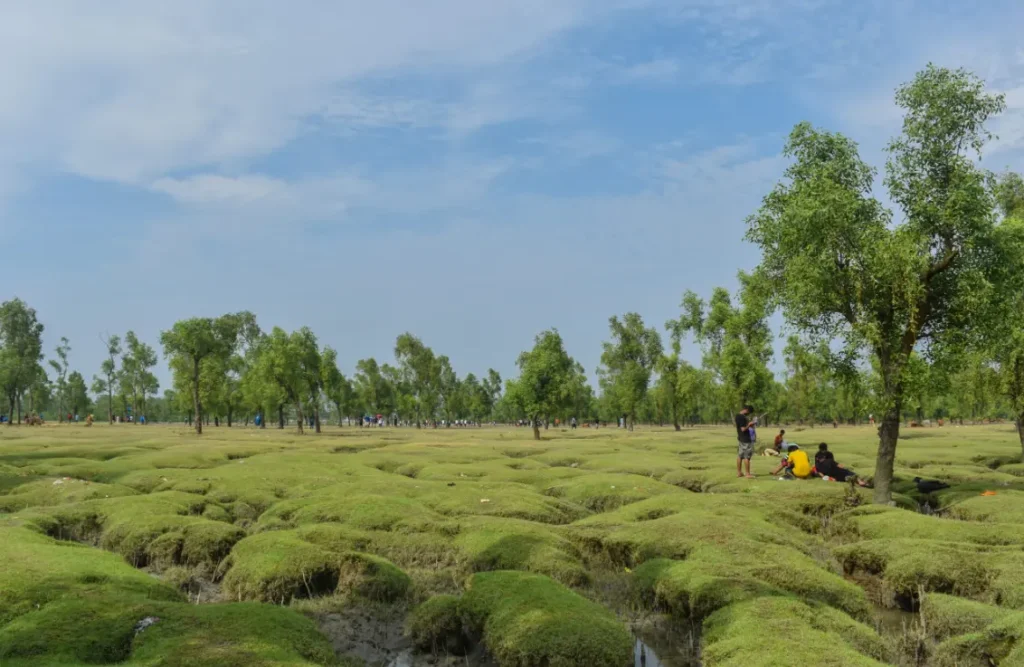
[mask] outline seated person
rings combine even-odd
[[[858,478],[855,472],[846,468],[836,462],[833,453],[829,451],[827,443],[821,443],[818,451],[815,456],[815,465],[814,472],[818,475],[824,478],[831,478],[842,483],[851,480],[855,480],[860,486],[866,486],[866,482]]]
[[[773,476],[785,469],[788,474],[801,479],[805,479],[811,476],[812,472],[810,461],[806,453],[799,449],[797,444],[788,443],[788,451],[786,456],[780,464],[772,473]]]

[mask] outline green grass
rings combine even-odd
[[[566,667],[584,665],[595,667],[621,667],[629,662],[633,647],[632,639],[629,633],[610,612],[544,576],[507,571],[477,574],[472,579],[460,604],[465,624],[473,631],[482,633],[488,648],[503,667]]]
[[[869,492],[820,481],[780,481],[767,475],[777,459],[754,458],[755,480],[737,479],[733,435],[728,429],[546,430],[536,443],[527,429],[328,429],[319,437],[270,430],[210,428],[200,441],[184,427],[95,425],[0,428],[0,665],[326,665],[341,660],[305,614],[370,604],[414,609],[406,623],[411,637],[423,650],[457,654],[480,636],[502,666],[629,665],[633,651],[629,632],[610,607],[632,618],[667,611],[677,624],[703,623],[703,656],[706,665],[875,664],[905,659],[871,627],[869,596],[842,573],[869,575],[886,591],[920,601],[935,665],[1024,661],[1024,473],[1015,432],[1007,426],[907,430],[898,448],[895,487],[900,509],[868,506]],[[792,428],[786,435],[810,451],[825,439],[842,464],[870,474],[877,438],[869,428]],[[911,482],[914,476],[943,479],[954,487],[924,499]],[[189,604],[180,588],[203,587],[203,605]],[[162,620],[135,638],[134,624],[149,615]],[[620,600],[607,581],[629,582]],[[930,517],[915,511],[922,501],[938,512]]]
[[[880,665],[884,652],[882,641],[871,629],[836,612],[823,610],[790,598],[764,597],[726,607],[708,619],[704,626],[704,641],[703,664],[709,667],[760,667],[792,665],[813,665],[843,667],[861,666],[868,667]]]

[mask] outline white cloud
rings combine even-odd
[[[294,181],[288,181],[259,174],[228,176],[216,174],[201,174],[185,178],[160,178],[150,185],[150,190],[168,195],[183,205],[195,210],[230,215],[249,220],[271,220],[285,225],[324,219],[339,220],[348,209],[373,193],[373,185],[362,179],[348,174]]]
[[[617,77],[624,82],[650,82],[667,83],[675,80],[680,70],[680,62],[670,58],[662,58],[626,66],[617,71]]]
[[[175,170],[211,166],[272,152],[295,136],[303,118],[323,112],[346,86],[373,76],[397,72],[435,71],[470,72],[536,53],[550,38],[617,6],[616,1],[550,0],[442,0],[430,3],[301,0],[287,5],[269,0],[207,2],[194,0],[167,3],[150,0],[110,4],[81,3],[70,0],[44,0],[6,5],[0,33],[0,144],[23,161],[51,164],[88,177],[133,183],[146,182]],[[507,118],[515,100],[482,92],[474,111],[446,110],[450,125],[465,131]],[[341,116],[367,123],[416,122],[423,109],[407,100],[380,107],[353,99]]]

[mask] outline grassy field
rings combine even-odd
[[[331,429],[319,437],[272,430],[212,428],[200,439],[179,426],[96,425],[0,428],[0,665],[312,665],[405,664],[495,664],[516,667],[623,667],[634,664],[638,635],[665,665],[1022,665],[1024,660],[1024,475],[1016,434],[1008,426],[908,429],[897,453],[898,507],[869,507],[867,492],[824,481],[780,481],[768,475],[777,460],[755,457],[756,480],[736,478],[734,434],[727,430],[550,430],[536,443],[527,429],[395,430]],[[841,463],[870,474],[876,437],[869,428],[788,429],[790,438],[810,450],[825,439]],[[953,487],[932,497],[919,497],[911,480],[916,476],[945,480]]]

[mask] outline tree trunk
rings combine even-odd
[[[227,426],[230,428],[232,425],[232,416],[233,410],[231,406],[229,405],[227,413]]]
[[[18,421],[19,425],[22,424],[22,398],[20,393],[17,398]]]
[[[219,428],[220,425],[219,420],[219,416],[215,416],[214,419],[214,426]]]
[[[874,482],[874,502],[878,504],[889,504],[892,499],[891,487],[895,457],[900,428],[900,411],[898,407],[884,413],[879,431],[880,440],[877,455]]]
[[[1024,461],[1024,414],[1021,414],[1017,420],[1017,427],[1019,439],[1021,444],[1022,452],[1022,461]]]
[[[285,422],[283,410],[283,404],[279,406],[279,430],[283,430],[285,426]]]
[[[199,390],[200,363],[199,359],[194,359],[192,385],[193,393],[193,406],[195,418],[195,427],[197,435],[202,435],[202,414],[200,402]]]
[[[112,394],[112,376],[108,376],[108,419],[110,425],[114,423],[113,409]]]
[[[534,440],[540,441],[541,439],[539,424],[539,419],[535,418],[532,421]]]
[[[315,433],[320,435],[321,431],[321,426],[319,406],[314,406],[314,415]]]
[[[302,410],[301,401],[296,401],[297,430],[298,434],[303,435],[304,433],[304,425],[303,427],[304,416]]]
[[[15,397],[12,393],[9,397],[10,408],[7,423],[8,427],[13,426],[16,403]]]

